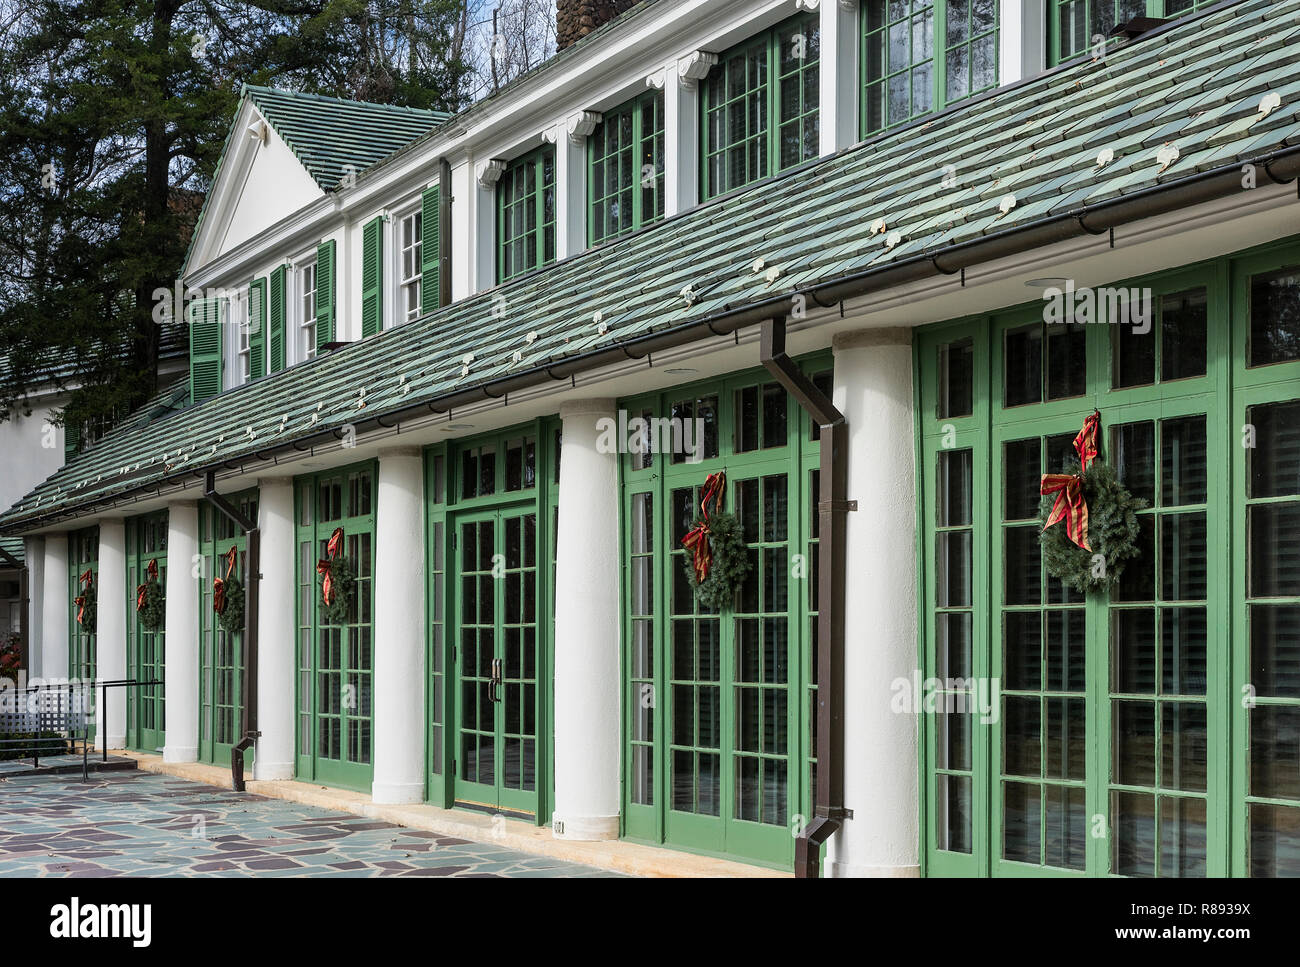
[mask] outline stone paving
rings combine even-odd
[[[400,877],[601,877],[618,875],[587,866],[518,852],[492,844],[459,839],[285,801],[234,792],[180,779],[131,770],[92,774],[87,785],[68,775],[7,776],[0,779],[0,877],[219,876]]]

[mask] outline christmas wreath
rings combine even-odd
[[[94,572],[88,568],[79,578],[79,583],[82,588],[81,593],[74,598],[74,603],[77,607],[76,621],[90,634],[95,634],[97,613],[97,594],[94,584]]]
[[[1078,471],[1043,475],[1040,490],[1043,496],[1040,509],[1042,559],[1047,572],[1077,592],[1109,592],[1118,582],[1127,564],[1141,555],[1138,512],[1148,505],[1126,489],[1111,466],[1098,459],[1099,412],[1089,417],[1073,443],[1079,458]]]
[[[317,571],[321,576],[322,607],[320,613],[328,624],[343,624],[350,620],[356,581],[355,569],[348,558],[341,555],[344,533],[343,528],[336,528],[327,543],[327,557],[317,562]]]
[[[733,604],[737,590],[742,586],[751,568],[751,563],[741,524],[735,515],[722,512],[720,508],[726,480],[724,471],[708,476],[700,502],[701,514],[681,542],[688,552],[683,561],[688,580],[693,586],[697,600],[707,609],[720,610]],[[715,512],[709,513],[710,502]]]
[[[158,565],[156,559],[150,561],[146,569],[146,581],[137,587],[137,613],[140,626],[147,631],[156,632],[165,625],[165,593],[158,577]]]
[[[215,577],[213,583],[213,608],[218,617],[219,626],[229,634],[241,633],[244,629],[245,609],[245,593],[241,581],[233,574],[238,555],[238,547],[233,545],[224,556],[226,563],[226,572],[224,577]]]

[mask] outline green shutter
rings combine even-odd
[[[440,186],[431,186],[424,191],[422,197],[422,265],[421,314],[429,314],[441,306],[440,200]]]
[[[64,446],[65,462],[69,460],[77,454],[79,448],[80,436],[80,424],[72,422],[65,422],[64,428],[65,432],[65,442]]]
[[[250,379],[256,379],[266,375],[267,278],[263,277],[252,281],[249,287],[250,355]]]
[[[195,299],[189,304],[190,358],[190,388],[192,401],[197,403],[217,395],[222,388],[222,357],[221,300],[213,299]]]
[[[316,284],[316,349],[318,353],[323,350],[324,346],[335,341],[336,274],[335,269],[336,242],[330,239],[318,246],[317,253]]]
[[[279,266],[271,272],[269,286],[269,327],[268,354],[269,372],[277,372],[283,370],[286,364],[286,338],[285,331],[286,309],[286,288],[287,266]]]
[[[382,329],[383,253],[383,216],[377,216],[365,225],[363,229],[361,324],[363,338],[377,333]]]

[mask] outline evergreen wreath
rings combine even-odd
[[[229,634],[238,634],[244,632],[245,618],[245,591],[239,579],[233,575],[224,582],[225,597],[223,610],[218,613],[218,622],[221,628]]]
[[[707,522],[707,536],[711,557],[711,561],[706,578],[698,583],[690,552],[683,556],[683,565],[689,583],[693,586],[697,599],[704,608],[719,610],[733,605],[736,593],[743,584],[752,567],[742,527],[736,515],[728,513],[716,512],[706,519],[702,518],[695,521],[695,528]]]
[[[347,623],[352,615],[352,605],[355,594],[356,572],[348,557],[341,556],[331,558],[329,571],[333,595],[333,602],[326,602],[324,595],[324,576],[321,580],[321,615],[325,622],[336,625]]]
[[[94,634],[96,630],[97,612],[97,592],[93,578],[86,582],[80,594],[74,598],[74,604],[78,609],[79,616],[77,620],[86,633]]]
[[[1138,543],[1141,531],[1137,512],[1148,507],[1147,501],[1134,495],[1121,483],[1112,467],[1098,459],[1093,461],[1082,478],[1081,490],[1088,509],[1088,540],[1091,550],[1079,547],[1069,538],[1064,520],[1042,530],[1055,503],[1052,495],[1043,496],[1040,506],[1040,543],[1043,563],[1049,573],[1080,594],[1091,591],[1108,592],[1117,584],[1127,564],[1141,555]],[[1063,473],[1077,472],[1077,462],[1068,460],[1073,466],[1061,468]]]
[[[156,632],[165,625],[165,593],[159,580],[154,577],[146,581],[141,587],[140,593],[142,596],[137,605],[138,619],[141,627],[147,631]]]

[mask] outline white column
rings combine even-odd
[[[42,635],[42,622],[44,607],[45,579],[44,539],[40,537],[27,537],[24,541],[24,558],[28,573],[28,600],[24,606],[27,611],[27,631],[28,679],[43,676]]]
[[[572,118],[567,125],[559,125],[553,132],[556,154],[556,182],[558,187],[556,229],[557,258],[561,260],[583,252],[586,247],[586,140],[585,127],[572,134],[568,131],[574,122]]]
[[[857,1],[845,3],[840,0],[823,0],[820,4],[820,153],[825,156],[857,143],[859,139],[859,92],[860,76],[858,62],[860,43]]]
[[[293,483],[291,477],[259,479],[258,523],[260,535],[260,569],[258,643],[258,729],[262,735],[255,741],[254,779],[262,780],[283,780],[292,778],[294,773],[295,657],[295,548]]]
[[[413,447],[380,450],[379,462],[374,561],[373,783],[372,796],[375,803],[410,803],[423,801],[425,772],[425,644],[424,629],[425,603],[423,467],[419,449]]]
[[[914,714],[892,712],[893,684],[898,678],[909,682],[916,667],[916,561],[913,398],[911,332],[905,329],[878,329],[835,335],[834,401],[849,423],[847,498],[857,501],[857,511],[847,514],[844,684],[847,698],[844,713],[845,804],[854,814],[829,842],[828,868],[833,876],[918,876],[917,725]]]
[[[474,194],[477,190],[474,179],[473,164],[467,160],[453,164],[451,180],[452,204],[452,238],[441,242],[452,255],[452,300],[458,301],[471,295],[477,290],[475,283],[475,250],[472,245],[473,233]]]
[[[474,292],[480,292],[496,286],[496,247],[497,233],[496,210],[496,181],[479,179],[478,168],[485,164],[481,160],[475,167],[475,175],[472,187],[474,206],[472,217],[474,232],[472,246],[465,249],[466,253],[472,252],[473,263]]]
[[[693,208],[699,200],[700,139],[699,84],[695,81],[682,78],[678,67],[674,65],[665,71],[666,197],[666,213],[670,215]]]
[[[98,679],[105,681],[119,681],[127,678],[126,629],[127,614],[126,549],[125,523],[122,518],[101,520],[99,525],[96,638],[96,665]],[[98,733],[97,745],[106,739],[109,748],[124,748],[126,736],[126,704],[129,699],[128,690],[123,688],[108,688],[97,695],[97,727],[105,730]]]
[[[41,631],[40,646],[42,675],[48,679],[66,678],[68,674],[71,596],[69,574],[69,539],[66,532],[45,535],[43,554],[43,584],[41,600]]]
[[[555,837],[576,840],[612,839],[618,837],[620,805],[620,577],[617,448],[602,453],[598,421],[617,418],[613,399],[592,399],[562,404],[560,414],[563,419],[557,548],[554,680],[555,714]]]
[[[168,562],[165,593],[165,737],[164,758],[165,762],[194,762],[198,756],[199,688],[199,580],[202,572],[196,572],[198,557],[198,510],[195,502],[176,502],[168,506]]]

